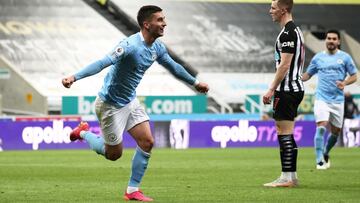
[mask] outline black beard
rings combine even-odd
[[[329,45],[327,45],[327,49],[330,51],[334,51],[336,48],[337,47],[333,44]]]

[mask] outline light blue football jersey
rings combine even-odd
[[[325,51],[316,54],[312,59],[307,69],[307,73],[312,76],[316,74],[318,75],[318,83],[316,91],[316,99],[324,101],[328,103],[344,103],[344,95],[343,91],[336,87],[336,81],[342,81],[346,78],[347,74],[352,75],[357,73],[357,69],[350,55],[343,51],[338,50],[335,54],[331,55]]]
[[[95,74],[107,67],[110,66],[110,69],[104,79],[104,83],[99,93],[99,97],[104,101],[111,104],[121,107],[126,105],[136,97],[136,88],[140,82],[146,70],[156,61],[167,69],[176,77],[192,85],[194,84],[196,79],[192,76],[179,64],[174,61],[169,55],[163,43],[157,40],[150,46],[146,44],[140,31],[123,40],[108,54],[104,58],[93,63],[84,68],[75,75],[76,80]]]

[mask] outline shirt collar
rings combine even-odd
[[[144,38],[141,31],[139,33],[141,41],[145,42],[144,41]]]

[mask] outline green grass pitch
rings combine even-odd
[[[261,184],[271,181],[280,174],[279,152],[277,148],[232,148],[230,149],[190,149],[186,150],[154,149],[149,166],[141,187],[145,194],[154,198],[156,202],[176,202],[180,203],[197,202],[297,202],[360,202],[360,148],[335,148],[332,152],[332,166],[329,170],[323,171],[315,170],[314,159],[314,153],[312,148],[299,148],[298,167],[298,173],[300,180],[300,186],[296,188],[264,188]],[[120,160],[114,162],[108,161],[89,150],[7,151],[0,153],[0,202],[49,202],[123,202],[122,197],[130,174],[130,163],[134,149],[125,149],[123,156]]]

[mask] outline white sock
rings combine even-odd
[[[297,172],[291,172],[291,180],[297,179]]]
[[[87,131],[80,131],[80,137],[83,138],[85,137],[83,137],[84,135]]]
[[[127,193],[129,194],[135,192],[139,190],[139,188],[137,187],[128,186],[127,189]]]
[[[282,172],[280,178],[283,179],[287,180],[291,180],[291,172]]]

